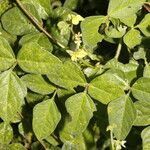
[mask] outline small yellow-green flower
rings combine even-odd
[[[69,21],[70,19],[73,25],[78,25],[80,21],[83,21],[85,19],[83,17],[79,15],[70,14],[68,15]]]
[[[76,51],[67,50],[68,53],[71,57],[72,62],[73,61],[78,61],[76,60],[81,59],[88,55],[88,53],[83,49],[79,49]]]

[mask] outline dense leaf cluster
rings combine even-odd
[[[150,64],[150,0],[68,0],[63,1],[55,0],[0,0],[0,120],[0,150],[24,150],[28,149],[35,150],[46,149],[53,150],[94,150],[98,149],[103,150],[111,149],[114,150],[127,149],[136,150],[141,149],[146,150],[150,150]]]

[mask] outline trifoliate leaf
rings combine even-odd
[[[71,121],[66,123],[63,130],[61,134],[61,138],[63,138],[65,140],[70,140],[75,138],[79,136],[86,128],[89,123],[89,122],[93,115],[93,112],[96,111],[96,108],[93,101],[92,100],[86,93],[78,93],[68,98],[65,103],[67,111],[70,115],[71,117]]]
[[[143,150],[149,150],[150,144],[150,140],[149,142],[150,136],[150,126],[146,127],[142,132],[141,135],[143,146]]]
[[[108,15],[112,17],[121,19],[122,18],[126,18],[126,17],[134,15],[137,11],[141,9],[142,6],[145,1],[146,0],[112,0],[109,2],[108,11]]]
[[[52,12],[51,1],[52,0],[22,0],[23,3],[28,3],[33,4],[37,11],[39,15],[42,19],[47,19]]]
[[[84,86],[85,86],[86,82],[86,81],[85,77],[83,73],[78,66],[74,63],[70,61],[66,61],[61,67],[61,68],[55,70],[55,72],[51,72],[47,75],[50,81],[59,86],[62,87],[71,89],[79,85]]]
[[[20,108],[24,103],[24,98],[26,95],[27,90],[26,89],[23,83],[18,77],[15,73],[10,70],[9,70],[0,74],[0,104],[1,102],[0,109],[0,116],[4,121],[8,122],[14,119],[15,115],[19,112],[20,112]]]
[[[141,30],[144,35],[149,37],[150,35],[150,14],[149,14],[145,15],[145,16],[138,26],[137,27]]]
[[[55,87],[49,83],[45,81],[43,77],[40,75],[30,74],[28,74],[26,75],[21,78],[24,83],[25,83],[28,88],[34,92],[41,94],[48,94],[52,93],[55,89]]]
[[[131,49],[140,44],[142,39],[142,38],[139,31],[135,29],[131,29],[131,30],[127,32],[123,39],[125,44]]]
[[[114,81],[114,79],[112,79],[111,74],[106,74],[106,73],[104,74],[99,76],[95,78],[91,81],[89,85],[88,92],[90,95],[90,96],[104,104],[108,104],[111,101],[115,99],[120,97],[120,96],[124,94],[124,91],[119,85],[116,81],[116,77]]]
[[[38,139],[38,140],[42,141],[40,140],[44,139],[50,135],[55,129],[57,125],[61,118],[61,115],[55,103],[53,98],[51,99],[49,99],[37,104],[34,108],[33,111],[33,130],[35,134]]]
[[[124,140],[128,134],[131,129],[132,126],[136,116],[136,110],[132,101],[129,97],[128,95],[124,95],[119,98],[109,103],[108,108],[109,125],[113,127],[112,131],[117,139],[122,140]]]
[[[16,61],[14,53],[7,40],[0,36],[0,71],[3,71],[8,69],[16,63]]]
[[[31,33],[33,34],[28,34],[24,36],[20,39],[19,44],[22,46],[27,43],[34,42],[40,45],[41,48],[46,50],[50,52],[52,52],[53,48],[52,44],[51,43],[47,37],[47,36],[42,33],[33,33],[35,34]]]
[[[5,30],[11,34],[16,35],[22,35],[34,32],[37,30],[35,28],[25,15],[24,15],[20,9],[16,7],[14,7],[10,9],[5,13],[4,14],[1,19],[2,23],[3,26]],[[27,7],[30,12],[30,13],[34,15],[34,13],[36,17],[37,13],[34,6],[30,4],[26,4],[25,6],[27,6]]]
[[[136,121],[135,119],[134,125],[137,126],[145,126],[150,124],[150,113],[149,109],[150,107],[150,103],[146,101],[138,101],[134,103],[135,109],[136,107],[137,114]]]
[[[22,144],[18,143],[13,143],[9,145],[8,148],[10,150],[26,150],[26,149]]]
[[[0,123],[0,138],[1,136],[0,140],[0,144],[9,144],[13,138],[13,131],[12,127],[8,124],[4,123],[6,122],[1,122],[3,123]]]
[[[86,46],[90,49],[96,48],[97,47],[97,43],[102,41],[102,40],[104,37],[104,35],[102,35],[99,33],[98,32],[100,25],[105,22],[105,18],[106,20],[105,16],[90,16],[92,17],[88,17],[84,19],[86,20],[82,21],[81,26],[83,40],[83,44]]]
[[[24,71],[37,74],[47,74],[55,72],[55,71],[60,69],[62,64],[60,60],[49,52],[43,49],[39,44],[32,42],[25,44],[20,50],[18,54],[17,60],[19,65]]]
[[[150,78],[147,78],[143,77],[139,79],[134,83],[134,85],[132,87],[132,93],[135,98],[141,101],[145,101],[150,102]]]

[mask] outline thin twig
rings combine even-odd
[[[116,53],[115,57],[116,59],[117,60],[118,60],[121,52],[122,44],[122,37],[119,41],[118,47]]]
[[[17,4],[19,7],[20,9],[21,7],[21,9],[27,16],[34,24],[37,28],[41,31],[49,38],[56,44],[62,48],[64,49],[66,47],[60,43],[49,33],[40,25],[35,17],[30,13],[29,13],[20,1],[21,0],[15,0]]]

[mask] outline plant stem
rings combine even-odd
[[[121,51],[122,45],[122,37],[119,41],[118,47],[116,53],[115,57],[118,61]]]
[[[111,142],[111,146],[112,150],[114,150],[114,145],[113,138],[113,134],[111,130],[110,129],[110,134]]]
[[[62,48],[64,49],[66,47],[60,43],[49,33],[40,25],[35,17],[30,13],[29,13],[20,1],[21,0],[15,0],[20,9],[24,12],[26,16],[30,19],[35,26],[41,31],[50,39],[56,44]]]

